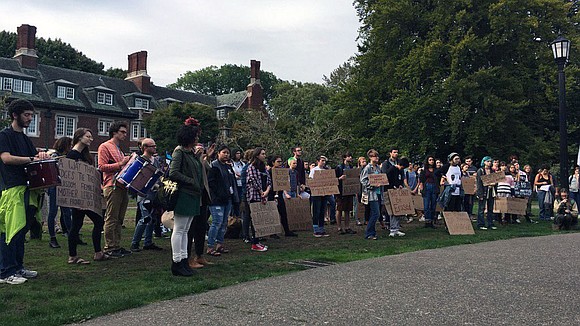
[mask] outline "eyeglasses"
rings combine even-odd
[[[302,152],[302,150],[300,149],[296,149],[296,152]]]

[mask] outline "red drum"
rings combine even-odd
[[[28,178],[27,185],[31,190],[48,188],[61,185],[61,179],[59,174],[58,161],[53,159],[45,160],[35,161],[30,163],[25,166],[25,171]]]

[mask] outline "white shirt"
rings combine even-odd
[[[461,177],[461,170],[459,166],[455,166],[451,165],[450,166],[446,174],[447,182],[448,184],[453,185],[457,185],[456,189],[452,192],[451,191],[451,195],[458,196],[460,195]]]

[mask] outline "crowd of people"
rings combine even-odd
[[[159,198],[161,183],[136,196],[137,207],[136,226],[129,251],[122,247],[122,230],[131,191],[118,180],[120,174],[138,158],[160,171],[177,184],[177,199],[173,211],[171,239],[172,260],[171,271],[176,276],[193,276],[194,270],[211,264],[204,256],[218,257],[229,252],[225,239],[229,219],[241,219],[241,237],[252,251],[265,252],[268,248],[256,234],[252,219],[251,204],[275,201],[284,235],[289,238],[299,236],[289,226],[286,202],[294,200],[309,200],[311,207],[313,236],[317,238],[328,237],[326,216],[338,235],[356,235],[354,224],[364,226],[364,237],[372,241],[378,238],[377,223],[392,237],[405,237],[401,224],[417,218],[428,228],[436,228],[442,211],[465,211],[474,220],[480,230],[496,230],[496,223],[521,223],[523,218],[529,223],[538,223],[531,218],[532,193],[536,191],[540,210],[539,220],[553,220],[555,228],[566,229],[577,227],[580,180],[580,168],[576,167],[569,181],[570,189],[556,188],[548,167],[544,166],[534,175],[531,166],[526,165],[521,169],[516,155],[502,161],[486,156],[476,163],[470,155],[462,159],[458,153],[450,153],[444,162],[430,155],[422,164],[399,156],[398,148],[392,147],[387,158],[381,162],[378,150],[371,149],[354,163],[352,153],[346,153],[334,168],[339,193],[332,195],[316,195],[310,191],[307,180],[315,178],[318,170],[332,169],[326,156],[320,155],[311,164],[303,159],[302,147],[298,146],[291,149],[292,154],[287,160],[280,155],[267,155],[265,148],[233,151],[225,145],[208,147],[199,143],[201,129],[199,121],[190,116],[176,132],[177,146],[168,160],[158,155],[155,140],[151,138],[141,139],[139,153],[126,156],[119,146],[127,137],[128,127],[125,122],[114,122],[109,129],[109,140],[99,145],[96,166],[102,174],[102,192],[106,207],[102,215],[88,209],[61,207],[61,227],[68,237],[68,264],[86,265],[91,262],[78,256],[76,246],[85,244],[78,235],[86,215],[92,222],[93,261],[101,261],[123,257],[142,250],[164,250],[153,242],[153,234],[159,227],[164,208]],[[39,274],[24,267],[24,251],[25,235],[30,231],[31,238],[39,238],[43,230],[38,220],[44,194],[48,195],[48,228],[51,248],[60,248],[55,234],[57,207],[56,185],[46,189],[29,189],[24,167],[32,162],[51,158],[49,153],[37,150],[23,131],[32,121],[34,106],[26,100],[14,100],[7,108],[12,121],[10,126],[0,132],[0,147],[2,190],[0,201],[0,283],[21,284]],[[91,165],[96,164],[89,148],[93,140],[92,130],[78,127],[72,138],[63,137],[55,143],[52,158],[65,157]],[[389,215],[385,205],[387,189],[408,188],[413,195],[422,197],[423,210],[414,215]],[[527,210],[524,216],[494,212],[494,202],[497,197],[518,197],[527,199]],[[348,170],[359,168],[360,189],[357,194],[345,194],[343,185]],[[272,170],[288,167],[289,189],[273,191]],[[484,175],[501,172],[506,178],[494,184],[484,183]],[[385,174],[389,185],[377,186],[369,180],[372,174]],[[466,191],[462,181],[466,178],[475,178],[475,191]],[[478,207],[476,216],[473,211],[475,201]],[[143,248],[139,244],[144,236]]]

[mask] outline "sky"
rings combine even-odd
[[[143,50],[148,52],[147,71],[155,85],[163,86],[175,82],[183,73],[200,69],[212,65],[234,64],[249,66],[251,58],[261,61],[261,69],[272,72],[280,79],[322,83],[323,75],[328,75],[357,52],[357,39],[359,22],[351,0],[189,0],[143,0],[139,1],[107,0],[96,1],[62,0],[49,1],[43,0],[1,0],[0,12],[4,13],[0,21],[0,30],[15,32],[17,27],[23,24],[37,26],[37,37],[60,39],[92,59],[105,65],[105,69],[110,67],[128,69],[127,55]]]

